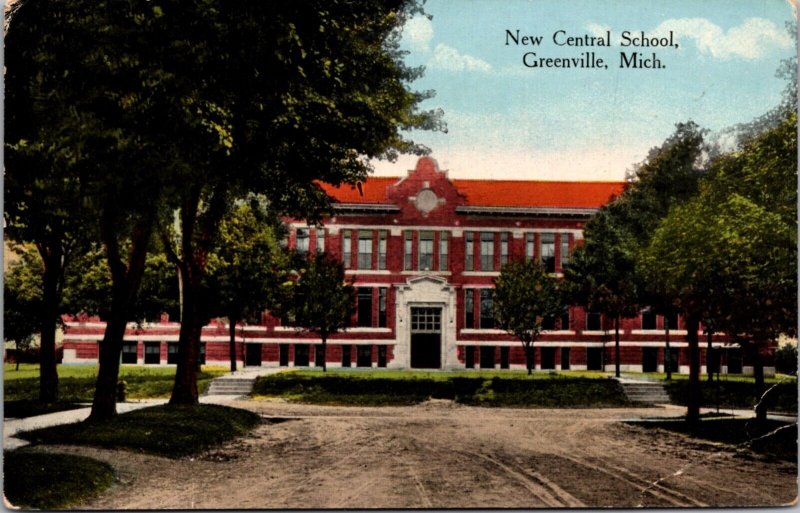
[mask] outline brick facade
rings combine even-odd
[[[524,368],[525,360],[520,342],[493,327],[484,312],[494,279],[505,261],[518,258],[536,258],[546,264],[557,278],[572,249],[582,243],[584,222],[600,207],[622,191],[623,182],[563,182],[451,180],[432,158],[423,157],[404,178],[371,178],[358,187],[324,188],[336,201],[334,213],[319,229],[291,219],[288,246],[313,251],[321,248],[345,261],[346,274],[360,293],[361,305],[351,328],[330,338],[326,356],[328,367],[359,366],[399,368]],[[536,369],[614,369],[613,323],[590,316],[580,307],[569,307],[568,317],[554,320],[553,325],[535,344]],[[265,314],[260,325],[236,328],[237,358],[246,365],[280,366],[315,366],[319,340],[295,328],[281,326],[279,320]],[[663,317],[641,317],[621,321],[621,363],[623,370],[664,370],[664,340]],[[65,332],[64,363],[97,360],[97,341],[102,337],[104,323],[70,318]],[[167,364],[169,343],[177,341],[179,325],[162,318],[161,322],[128,329],[125,340],[137,344],[137,363],[143,363],[143,344],[160,342],[159,364]],[[227,325],[214,321],[202,331],[206,362],[224,364],[229,360]],[[739,349],[717,334],[711,342],[718,350],[723,372],[748,369]],[[681,319],[670,330],[671,348],[681,372],[688,372],[688,351]],[[701,361],[706,362],[706,338],[703,334]]]

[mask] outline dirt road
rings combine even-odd
[[[394,508],[511,507],[768,506],[791,503],[797,495],[797,465],[744,456],[671,434],[662,434],[622,424],[617,421],[642,415],[675,415],[678,411],[655,409],[608,409],[562,410],[473,408],[438,400],[414,407],[352,408],[305,406],[282,403],[246,401],[234,404],[263,413],[266,422],[251,435],[197,458],[176,460],[126,452],[64,446],[51,449],[88,455],[111,463],[118,471],[119,482],[100,497],[78,507],[93,509],[139,508],[144,509],[175,508]]]

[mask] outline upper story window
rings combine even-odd
[[[379,231],[378,248],[378,269],[382,270],[386,269],[387,240],[387,231],[381,230]]]
[[[439,257],[439,271],[447,271],[448,267],[448,250],[449,236],[448,232],[440,232]]]
[[[464,327],[469,329],[474,328],[474,289],[465,289],[465,305],[464,309],[465,313],[465,323]]]
[[[359,287],[357,290],[357,326],[362,327],[372,327],[372,288],[364,287]]]
[[[351,230],[344,230],[343,233],[343,252],[342,250],[344,267],[347,269],[351,268],[352,264],[352,247]]]
[[[316,231],[316,250],[319,252],[325,252],[325,230],[319,227]]]
[[[413,264],[412,259],[412,255],[413,235],[411,231],[404,231],[404,270],[412,270]]]
[[[564,305],[560,318],[561,320],[561,330],[569,330],[570,328],[569,323],[570,325],[569,305]]]
[[[480,329],[491,329],[495,327],[495,321],[493,309],[493,304],[492,289],[484,288],[486,289],[480,289]]]
[[[541,233],[540,247],[541,263],[547,273],[555,273],[555,234],[551,233]]]
[[[474,271],[474,236],[473,232],[465,232],[465,271]]]
[[[310,238],[308,229],[298,228],[296,231],[296,251],[301,254],[307,254],[309,250],[309,246]]]
[[[380,287],[378,290],[379,295],[378,316],[378,327],[387,327],[387,287]]]
[[[647,308],[642,311],[642,318],[641,328],[644,330],[653,330],[657,329],[656,322],[656,315],[655,311],[651,308]]]
[[[480,232],[480,271],[489,271],[494,270],[494,234],[490,232]]]
[[[509,251],[509,232],[501,232],[500,237],[500,264],[501,266],[505,265],[508,261]]]
[[[525,252],[526,260],[530,260],[534,258],[534,233],[526,233],[526,241]]]
[[[372,231],[359,231],[358,240],[358,269],[372,269]]]
[[[562,269],[565,267],[568,262],[569,258],[569,233],[561,233],[560,254],[560,265]]]
[[[433,269],[433,253],[434,237],[433,232],[424,231],[419,234],[418,257],[419,261],[418,269],[422,271],[428,271]]]
[[[587,312],[586,317],[586,331],[597,331],[601,330],[601,316],[599,312]]]
[[[669,329],[678,329],[679,326],[677,313],[674,312],[664,317],[665,329],[666,329],[668,323]]]

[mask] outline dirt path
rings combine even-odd
[[[413,407],[391,408],[337,408],[248,401],[235,404],[263,413],[266,422],[251,435],[195,459],[171,460],[147,455],[79,447],[58,447],[53,450],[85,454],[111,463],[118,471],[119,482],[98,499],[79,506],[87,509],[230,508],[327,508],[578,507],[771,506],[792,502],[797,494],[797,465],[744,457],[675,435],[659,434],[619,423],[619,419],[675,413],[657,409],[536,410],[472,408],[436,401]]]

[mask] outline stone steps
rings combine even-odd
[[[213,379],[205,395],[249,395],[252,391],[256,377],[231,377],[226,376]]]
[[[619,380],[626,395],[631,402],[645,404],[670,404],[670,399],[662,384],[658,382],[634,382]]]

